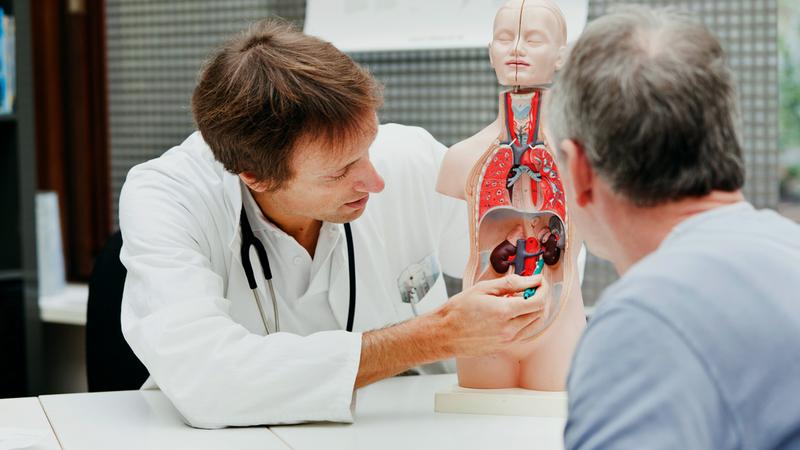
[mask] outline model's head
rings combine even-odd
[[[199,130],[217,159],[229,171],[238,175],[254,190],[268,192],[288,191],[297,214],[316,214],[318,219],[338,222],[350,220],[363,209],[355,209],[352,203],[383,184],[368,161],[368,150],[377,130],[376,112],[382,102],[381,87],[371,75],[331,44],[307,35],[280,21],[265,20],[229,41],[211,57],[201,72],[192,100],[193,115]]]
[[[601,17],[588,25],[572,49],[553,86],[547,106],[549,119],[547,133],[557,152],[572,219],[584,234],[594,253],[605,257],[603,247],[609,236],[597,235],[620,221],[614,217],[618,205],[628,205],[633,208],[652,208],[667,203],[703,197],[713,192],[738,192],[744,183],[744,168],[737,130],[738,117],[734,82],[719,41],[703,26],[676,12],[628,7],[624,11]]]
[[[565,51],[567,35],[566,23],[562,12],[555,2],[548,0],[510,0],[499,9],[495,17],[493,31],[493,38],[489,46],[490,60],[500,84],[506,86],[534,86],[547,84],[551,82],[555,71],[562,67]]]

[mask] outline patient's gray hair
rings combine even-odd
[[[744,169],[740,144],[737,133],[738,115],[734,83],[720,43],[705,27],[672,10],[655,10],[630,6],[591,22],[576,43],[555,82],[548,103],[549,129],[554,146],[559,147],[563,139],[572,139],[582,145],[594,170],[616,191],[638,206],[650,206],[679,199],[706,195],[713,190],[732,191],[740,189],[744,182]]]

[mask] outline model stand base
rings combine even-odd
[[[452,386],[454,387],[435,393],[435,412],[443,413],[495,415],[567,418],[567,393],[563,391],[550,392],[529,390],[520,388],[506,389],[474,389]]]

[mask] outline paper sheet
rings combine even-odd
[[[420,49],[471,48],[486,47],[491,40],[493,19],[496,11],[506,0],[308,0],[306,8],[305,32],[331,42],[338,48],[347,52]],[[588,12],[588,0],[561,0],[557,1],[567,20],[569,42],[575,40],[585,26]]]

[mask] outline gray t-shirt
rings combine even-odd
[[[579,344],[568,379],[569,415],[564,441],[568,449],[751,449],[800,448],[800,226],[768,210],[758,211],[744,201],[694,216],[677,225],[657,250],[632,267],[620,280],[607,289]]]

